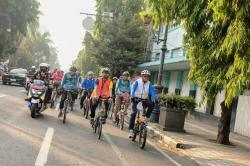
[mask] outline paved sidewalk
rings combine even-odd
[[[231,146],[220,145],[215,143],[217,132],[217,124],[213,122],[209,121],[201,121],[190,119],[186,119],[185,126],[186,133],[168,132],[162,131],[160,126],[158,124],[150,123],[149,126],[149,130],[152,135],[153,132],[153,136],[156,136],[159,141],[172,148],[181,147],[179,148],[186,147],[183,149],[178,150],[188,156],[199,164],[203,166],[250,166],[250,138],[241,136],[231,132],[230,139],[233,145]]]

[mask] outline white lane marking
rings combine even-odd
[[[47,160],[47,158],[50,147],[54,133],[54,129],[52,128],[48,128],[42,144],[41,148],[36,160],[35,166],[44,166],[46,164]]]
[[[128,162],[124,157],[121,152],[111,139],[105,132],[103,129],[103,134],[106,139],[111,146],[114,151],[119,158],[123,166],[129,166],[129,163]]]
[[[160,153],[166,158],[171,161],[174,165],[179,166],[183,166],[167,154],[162,150],[159,148],[153,143],[149,140],[146,141],[151,145]]]
[[[6,95],[0,95],[0,98],[8,96]]]

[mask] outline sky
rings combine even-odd
[[[41,29],[43,31],[47,31],[51,34],[51,38],[59,52],[59,62],[63,70],[69,68],[73,61],[77,56],[78,52],[82,49],[82,43],[84,36],[84,29],[82,25],[83,19],[87,17],[79,14],[80,12],[95,13],[95,0],[36,0],[40,2],[40,9],[42,13],[39,20]]]

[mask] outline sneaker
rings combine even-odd
[[[58,115],[58,117],[59,119],[62,115],[62,111],[60,111]]]
[[[131,139],[134,135],[134,133],[132,129],[130,130],[129,131],[129,138]]]

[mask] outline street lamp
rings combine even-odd
[[[158,75],[157,84],[155,87],[155,89],[159,92],[157,93],[161,93],[163,89],[162,83],[163,75],[163,69],[164,65],[165,57],[167,50],[167,44],[168,28],[168,24],[166,24],[165,27],[164,37],[162,40],[160,37],[161,29],[161,25],[160,25],[157,36],[156,37],[155,33],[153,39],[157,39],[154,41],[158,44],[161,44],[159,43],[163,42],[161,49],[162,53],[161,51],[160,62],[159,71]]]

